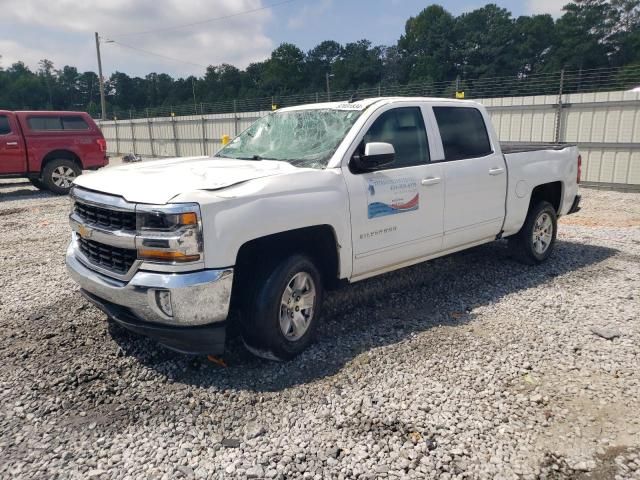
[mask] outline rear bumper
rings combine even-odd
[[[580,195],[576,195],[573,202],[571,207],[567,214],[571,214],[576,213],[581,210],[580,204],[581,200],[581,196]]]

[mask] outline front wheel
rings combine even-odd
[[[289,360],[304,351],[313,341],[318,323],[318,318],[323,295],[323,289],[321,276],[313,261],[305,255],[293,255],[270,267],[264,266],[250,285],[245,285],[249,290],[243,300],[243,307],[241,313],[241,325],[244,342],[248,349],[257,356],[275,360]]]
[[[557,217],[555,209],[549,202],[541,201],[530,208],[527,217],[523,226],[519,233],[509,239],[510,246],[516,258],[526,264],[533,265],[542,263],[550,256],[555,246],[557,231]]]
[[[67,159],[55,159],[46,164],[42,173],[42,181],[48,190],[56,194],[63,195],[68,194],[72,186],[74,180],[81,174],[81,170],[75,162]]]

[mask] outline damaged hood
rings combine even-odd
[[[163,204],[180,194],[196,190],[218,190],[253,179],[293,172],[299,169],[285,162],[268,160],[239,160],[214,157],[189,157],[161,160],[154,160],[106,168],[94,173],[83,174],[75,180],[75,184],[81,187],[104,193],[120,196],[131,202]]]

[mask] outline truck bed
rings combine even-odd
[[[562,150],[574,146],[574,144],[564,143],[528,142],[500,142],[501,148],[503,154],[509,154],[529,152],[544,150]]]

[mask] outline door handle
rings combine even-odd
[[[501,174],[505,172],[504,168],[492,168],[489,170],[489,174],[493,176],[496,176]]]
[[[424,186],[429,186],[438,184],[441,182],[441,178],[437,177],[429,177],[422,180],[421,183]]]
[[[14,141],[10,142],[6,142],[6,147],[9,149],[17,149],[18,147],[18,143],[17,141]]]

